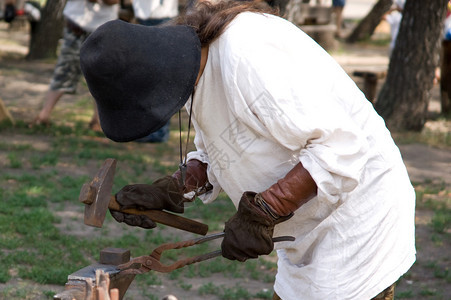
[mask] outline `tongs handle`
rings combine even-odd
[[[157,248],[152,252],[150,256],[158,260],[159,260],[163,251],[173,249],[178,249],[191,246],[224,237],[225,233],[221,231],[221,233],[212,234],[207,236],[191,240],[174,243],[164,244]],[[184,259],[177,261],[169,266],[165,266],[161,265],[161,268],[156,271],[165,272],[169,272],[173,270],[178,269],[191,264],[203,261],[217,257],[222,255],[222,250],[217,250],[212,252],[211,252],[197,256]],[[282,236],[273,238],[273,242],[289,241],[293,241],[296,239],[291,236]]]
[[[221,231],[221,233],[212,234],[207,236],[194,239],[190,240],[173,243],[167,243],[160,246],[155,249],[150,255],[158,259],[163,251],[174,249],[178,249],[188,247],[199,244],[216,239],[224,237],[225,233]],[[291,236],[282,236],[273,238],[273,242],[289,241],[293,241],[296,239]],[[212,252],[216,254],[216,251]],[[219,255],[215,255],[214,257]]]
[[[178,261],[172,265],[170,266],[174,266],[176,270],[177,269],[185,266],[188,265],[206,260],[217,257],[222,255],[222,250],[218,250],[211,252],[201,255],[193,257]],[[202,243],[211,240],[225,236],[223,232],[218,234],[214,234],[203,238],[199,238],[200,242],[195,244],[197,244]],[[275,244],[275,242],[288,241],[294,241],[295,239],[294,237],[290,236],[279,236],[281,237],[276,237],[272,239]]]
[[[163,265],[160,260],[162,252],[168,250],[184,248],[216,239],[224,237],[224,232],[218,233],[195,239],[173,243],[167,243],[158,247],[148,256],[144,256],[138,257],[125,264],[118,266],[123,274],[141,274],[153,270],[158,272],[167,273],[191,264],[217,257],[222,255],[222,250],[218,250],[197,256],[179,260],[170,265]],[[289,241],[293,241],[296,239],[291,236],[282,236],[280,237],[273,238],[273,242]]]
[[[213,234],[203,237],[195,239],[173,243],[167,243],[160,246],[153,250],[151,254],[147,256],[142,256],[135,258],[129,262],[118,266],[123,274],[141,274],[153,270],[158,272],[167,273],[190,264],[191,264],[222,255],[220,250],[194,257],[179,260],[169,265],[162,264],[160,260],[163,252],[167,250],[180,249],[223,237],[225,233],[216,233],[218,234]]]
[[[197,256],[184,259],[177,261],[166,268],[162,269],[168,272],[181,268],[188,265],[203,261],[217,257],[222,255],[222,251],[221,250],[218,250],[211,252]]]
[[[162,252],[167,250],[178,249],[188,247],[199,244],[216,239],[220,238],[224,236],[224,232],[222,232],[220,233],[213,234],[198,238],[190,240],[173,243],[167,243],[160,246],[153,250],[153,251],[150,256],[154,257],[158,260]]]

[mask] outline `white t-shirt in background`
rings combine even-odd
[[[108,5],[101,3],[92,3],[88,1],[84,0],[68,0],[65,7],[63,11],[64,16],[73,22],[81,28],[87,32],[91,33],[101,25],[109,21],[114,20],[118,18],[119,4],[112,5]]]
[[[156,19],[171,18],[178,16],[178,0],[133,0],[132,5],[133,5],[134,13],[135,17],[142,20],[152,19]]]

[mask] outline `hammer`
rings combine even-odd
[[[138,215],[145,215],[155,222],[197,234],[204,235],[208,232],[208,225],[167,212],[159,210],[143,210],[131,209],[121,210],[115,196],[111,194],[113,184],[113,180],[116,166],[116,160],[108,157],[92,181],[83,185],[80,192],[79,201],[85,204],[84,221],[86,225],[97,227],[102,227],[106,214],[107,209],[119,211],[127,214]]]

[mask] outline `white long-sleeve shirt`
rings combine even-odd
[[[415,194],[399,151],[383,121],[354,83],[336,62],[308,36],[286,20],[272,16],[253,13],[241,13],[232,22],[221,36],[210,45],[206,65],[195,91],[193,106],[193,123],[196,131],[195,142],[197,151],[189,153],[189,159],[195,158],[208,163],[208,178],[215,188],[201,199],[207,203],[214,200],[223,189],[237,206],[244,191],[261,192],[283,177],[299,162],[308,170],[319,188],[317,196],[299,208],[291,219],[276,226],[274,236],[292,235],[296,241],[275,243],[278,256],[278,269],[274,289],[282,299],[317,299],[321,300],[370,299],[392,284],[411,267],[415,260],[414,231]]]

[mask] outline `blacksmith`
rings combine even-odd
[[[297,27],[254,3],[222,2],[215,4],[204,1],[180,18],[179,24],[162,27],[147,27],[115,21],[103,25],[87,39],[81,51],[81,66],[90,90],[98,105],[101,124],[106,136],[117,142],[133,141],[157,130],[185,105],[196,133],[194,141],[197,150],[188,154],[186,168],[158,180],[153,185],[128,185],[116,195],[122,208],[165,209],[183,213],[183,203],[192,200],[193,193],[209,204],[224,190],[238,209],[236,214],[225,223],[225,237],[221,245],[224,258],[241,261],[268,254],[275,248],[278,256],[278,271],[274,286],[274,299],[357,299],[393,299],[394,284],[415,262],[414,229],[415,194],[399,151],[382,119],[343,69],[317,44]],[[117,221],[152,229],[156,224],[144,217],[125,215],[119,212],[114,215]],[[295,236],[295,241],[272,243],[272,236]]]

